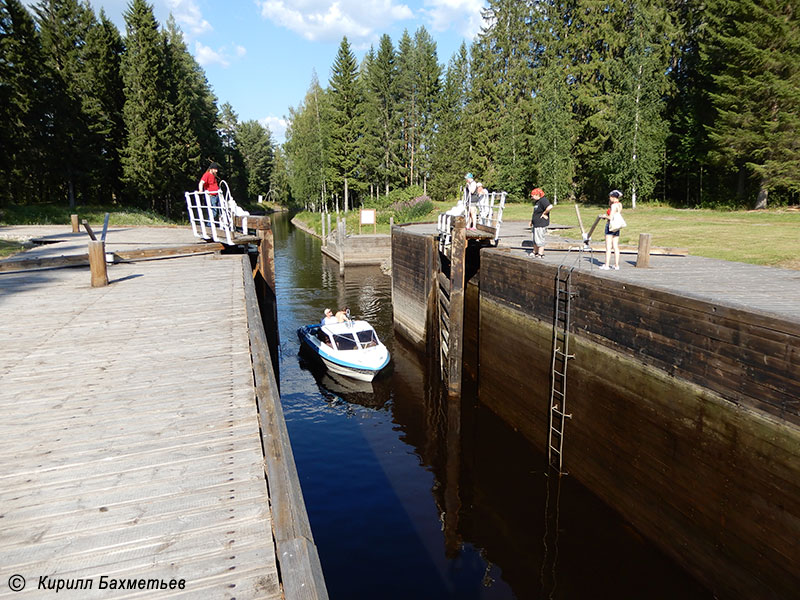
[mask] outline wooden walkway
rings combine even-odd
[[[78,592],[80,597],[282,598],[253,379],[241,257],[202,256],[111,266],[109,287],[91,288],[87,268],[0,274],[0,308],[3,314],[0,363],[0,559],[3,567],[0,598],[42,597],[36,589],[43,575],[53,580],[92,579],[93,589]],[[99,590],[101,575],[110,579],[185,580],[184,589],[121,591]],[[11,592],[5,579],[19,573],[28,581],[24,594]]]

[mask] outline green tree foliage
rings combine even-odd
[[[710,95],[715,111],[715,120],[708,128],[710,139],[714,142],[716,159],[724,166],[743,169],[758,182],[758,193],[754,204],[756,208],[766,208],[769,193],[773,191],[800,192],[800,146],[797,133],[800,128],[800,9],[796,2],[782,0],[754,1],[750,0],[712,0],[708,6],[708,39],[705,48],[706,60],[722,68],[711,75],[714,85]]]
[[[258,121],[250,120],[242,123],[237,127],[235,134],[236,145],[242,158],[247,178],[247,186],[246,190],[248,199],[252,202],[260,195],[266,195],[269,191],[275,153],[269,128],[261,125]]]
[[[674,41],[670,19],[661,2],[642,0],[630,4],[627,27],[628,39],[623,56],[614,62],[612,73],[615,85],[613,99],[614,114],[611,127],[610,150],[606,155],[608,180],[611,186],[629,190],[634,209],[638,194],[646,199],[652,195],[662,164],[667,133],[667,122],[663,119],[664,103],[669,87],[667,68],[671,48]]]
[[[272,201],[280,204],[284,206],[294,207],[295,204],[291,195],[290,178],[285,152],[281,146],[274,147],[274,157],[270,177],[268,198]]]
[[[437,130],[434,139],[432,162],[431,197],[437,200],[444,200],[450,198],[457,198],[459,188],[463,183],[463,175],[470,167],[470,150],[472,134],[466,123],[467,109],[470,92],[469,61],[466,45],[462,43],[459,49],[450,60],[444,78],[442,89],[436,109]]]
[[[47,194],[51,181],[49,170],[53,158],[48,142],[53,128],[48,108],[53,95],[51,74],[45,64],[39,35],[32,17],[18,0],[0,0],[0,176],[7,184],[6,193],[0,195],[0,206],[10,200],[17,202],[30,201]]]
[[[343,208],[346,212],[349,207],[349,188],[355,181],[358,170],[360,157],[358,151],[363,97],[356,59],[345,36],[341,42],[332,69],[332,73],[329,85],[330,127],[330,142],[331,164],[334,170],[333,190],[341,195],[344,200]]]

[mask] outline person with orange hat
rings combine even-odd
[[[549,214],[553,206],[547,198],[543,190],[537,187],[530,192],[534,202],[534,206],[531,221],[533,244],[533,251],[530,256],[533,258],[544,258],[545,234],[550,221]]]

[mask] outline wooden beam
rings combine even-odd
[[[199,253],[216,252],[223,250],[226,247],[220,243],[200,243],[187,245],[130,250],[121,250],[113,253],[115,257],[125,261],[134,261],[142,259],[165,257],[180,255],[187,255]]]
[[[65,267],[88,266],[89,262],[88,253],[76,255],[17,259],[13,258],[0,261],[0,272],[15,272],[36,269],[59,268]]]
[[[651,256],[659,255],[664,256],[685,256],[689,255],[688,249],[684,248],[660,247],[651,247],[649,252]],[[578,250],[584,245],[580,242],[557,241],[553,242],[548,241],[546,247],[547,251],[561,251]],[[628,245],[620,246],[620,254],[638,254],[638,247]],[[596,252],[605,252],[605,245],[597,242],[590,244],[591,249]],[[520,246],[510,246],[511,249],[531,250],[531,247]]]
[[[86,219],[83,219],[81,222],[85,229],[91,240],[96,241],[97,239],[91,227]]]
[[[456,217],[452,234],[450,274],[449,338],[448,367],[448,394],[460,395],[463,347],[463,325],[464,291],[466,244],[466,224],[464,217]]]
[[[276,554],[285,598],[314,600],[327,600],[328,596],[320,561],[311,530],[283,412],[277,384],[253,280],[249,275],[249,258],[243,256],[244,287],[250,345],[256,390],[256,401],[261,429],[262,446],[264,450],[265,470],[269,490],[271,506],[265,506],[264,510],[271,510],[276,547]]]

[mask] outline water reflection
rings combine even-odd
[[[476,400],[472,387],[466,384],[464,397],[455,402],[443,397],[431,356],[417,354],[392,333],[391,281],[376,268],[350,268],[341,280],[337,264],[319,253],[319,241],[288,226],[286,218],[274,219],[279,322],[282,345],[280,370],[282,401],[313,531],[331,599],[371,599],[654,598],[711,598],[709,594],[573,479],[547,478],[544,460],[526,441]],[[324,308],[349,305],[353,314],[370,321],[392,354],[391,370],[368,384],[332,375],[300,349],[296,328],[320,320]]]

